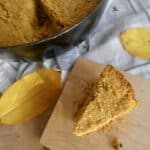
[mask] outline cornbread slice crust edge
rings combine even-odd
[[[97,130],[102,128],[109,124],[111,122],[121,117],[132,110],[138,103],[138,102],[135,98],[135,94],[133,89],[131,85],[125,78],[121,73],[112,66],[111,65],[107,65],[101,74],[98,80],[95,84],[91,92],[84,105],[79,111],[75,119],[75,124],[73,132],[76,136],[81,136]],[[102,121],[101,120],[93,124],[89,122],[89,127],[86,123],[85,128],[81,128],[81,123],[84,122],[84,123],[87,121],[85,117],[85,113],[86,115],[87,113],[89,118],[91,117],[90,114],[88,114],[88,109],[96,102],[95,107],[97,104],[97,102],[100,103],[102,102],[98,102],[99,90],[99,86],[101,83],[105,78],[110,76],[111,74],[115,80],[120,82],[121,86],[122,87],[123,87],[126,92],[125,94],[127,94],[127,99],[124,99],[124,101],[119,101],[117,108],[115,108],[116,110],[111,114],[109,114],[110,116]],[[121,109],[119,108],[120,106],[118,105],[125,101],[127,103],[123,104]],[[102,111],[99,111],[99,115],[101,112]],[[100,106],[101,108],[104,106]],[[110,85],[112,84],[111,82]],[[109,88],[108,91],[110,90]],[[107,82],[106,84],[108,84]],[[112,107],[111,109],[113,109]],[[85,122],[84,121],[85,118]]]

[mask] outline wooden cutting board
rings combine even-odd
[[[46,150],[40,143],[40,138],[47,121],[51,113],[51,111],[47,111],[38,117],[33,120],[21,125],[8,126],[6,125],[0,125],[0,150]]]
[[[78,104],[83,101],[86,96],[89,89],[86,87],[93,84],[97,79],[104,66],[93,62],[83,58],[79,58],[76,63],[71,73],[63,91],[58,102],[50,119],[45,129],[41,139],[41,143],[52,150],[113,150],[111,143],[113,139],[118,138],[123,145],[123,150],[150,150],[150,80],[145,80],[135,76],[125,74],[125,76],[131,83],[136,92],[136,96],[140,103],[138,107],[129,114],[125,116],[123,120],[115,123],[113,128],[108,132],[104,133],[98,132],[98,131],[82,137],[78,137],[72,134],[73,130],[73,117],[77,110]]]

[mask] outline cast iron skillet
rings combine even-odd
[[[54,49],[59,47],[61,48],[65,48],[65,50],[69,49],[70,46],[77,44],[82,41],[87,39],[93,28],[96,27],[98,21],[102,16],[104,12],[105,11],[109,0],[100,0],[100,2],[96,8],[87,16],[78,23],[61,33],[57,34],[58,35],[53,36],[43,39],[42,40],[27,44],[14,46],[8,47],[0,47],[1,52],[3,50],[5,51],[7,48],[7,51],[15,53],[16,55],[30,58],[34,59],[38,57],[38,58],[41,57],[45,48],[49,47],[49,49]]]

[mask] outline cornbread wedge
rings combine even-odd
[[[78,136],[81,136],[97,130],[98,129],[100,129],[116,119],[119,118],[129,112],[136,106],[138,102],[135,98],[135,94],[130,83],[126,80],[122,74],[110,65],[108,65],[101,74],[97,82],[94,86],[89,96],[84,105],[79,112],[76,117],[74,130],[73,133]]]
[[[101,0],[40,0],[46,13],[52,21],[52,22],[56,22],[55,21],[61,25],[62,27],[71,26],[76,23],[77,23],[83,18],[89,14],[97,5],[100,1]]]

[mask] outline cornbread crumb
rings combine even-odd
[[[98,80],[93,87],[93,88],[83,107],[79,110],[78,114],[77,114],[73,133],[78,136],[81,136],[97,130],[101,129],[107,125],[112,121],[121,117],[128,112],[129,112],[136,106],[138,102],[135,99],[135,94],[133,89],[130,83],[126,80],[122,74],[110,65],[108,65],[101,74]]]
[[[111,144],[114,149],[115,150],[121,150],[123,148],[123,144],[121,142],[118,138],[114,138],[111,143]]]

